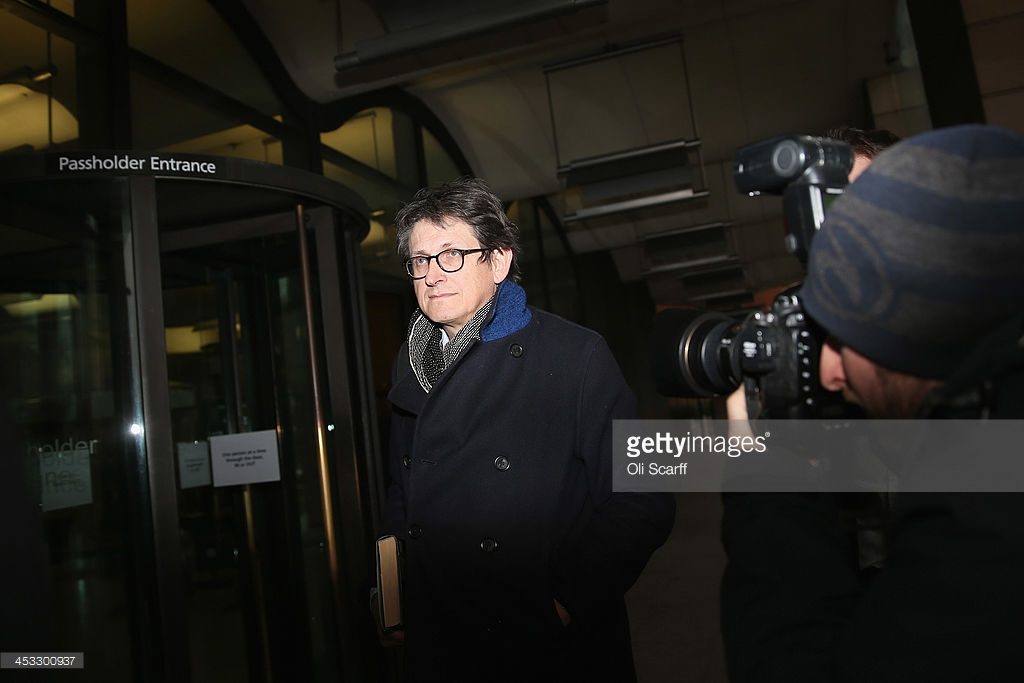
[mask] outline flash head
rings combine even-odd
[[[737,151],[734,166],[734,177],[737,189],[741,192],[751,194],[782,194],[786,187],[792,184],[814,185],[828,187],[844,187],[854,161],[854,151],[846,144],[840,141],[803,135],[787,135],[773,138],[742,147]]]

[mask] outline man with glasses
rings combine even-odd
[[[529,306],[519,283],[519,230],[505,215],[501,202],[480,179],[465,178],[419,192],[396,216],[398,251],[419,303],[393,371],[389,487],[383,532],[402,538],[405,563],[404,610],[406,678],[412,681],[506,681],[635,680],[623,595],[670,532],[675,507],[670,495],[611,493],[611,420],[636,416],[635,400],[604,340],[596,333]]]

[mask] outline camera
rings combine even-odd
[[[797,285],[779,294],[767,310],[756,311],[740,319],[722,313],[677,309],[663,311],[655,318],[653,360],[657,388],[663,395],[702,398],[726,395],[744,384],[751,417],[791,418],[824,416],[837,412],[841,399],[821,387],[818,377],[818,366],[824,335],[804,314]],[[782,195],[787,249],[805,264],[811,241],[822,224],[829,204],[842,193],[854,160],[853,150],[843,142],[809,136],[779,136],[738,149],[734,166],[734,178],[738,191],[754,196],[765,194]]]

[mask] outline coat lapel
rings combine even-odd
[[[407,360],[402,369],[402,376],[388,393],[388,399],[393,405],[406,412],[419,416],[423,411],[426,404],[430,397],[439,394],[454,372],[474,350],[481,342],[475,341],[447,368],[442,373],[432,387],[430,393],[426,393],[420,385],[414,373],[409,366]]]
[[[388,393],[388,400],[397,408],[403,411],[417,416],[421,413],[428,398],[427,394],[420,385],[406,358],[400,377]],[[405,346],[402,351],[407,353]]]

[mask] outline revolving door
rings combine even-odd
[[[368,574],[366,558],[381,490],[358,243],[369,223],[360,197],[318,176],[241,160],[201,157],[172,165],[156,155],[99,153],[0,158],[0,425],[4,430],[3,473],[19,484],[4,523],[26,540],[12,576],[24,578],[15,623],[18,650],[83,652],[85,681],[325,681],[374,679],[376,663],[363,584]]]

